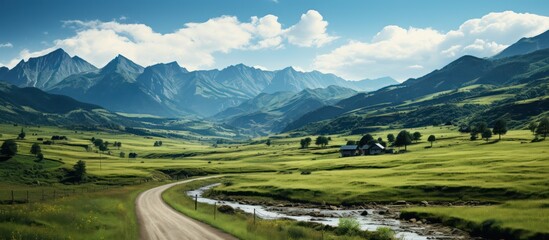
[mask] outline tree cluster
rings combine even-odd
[[[322,136],[318,136],[315,141],[315,145],[320,146],[323,148],[324,148],[330,143],[328,142],[332,139],[330,137]]]
[[[128,154],[128,157],[131,158],[137,158],[138,154],[133,152],[132,152]]]
[[[155,147],[159,147],[162,146],[163,142],[162,144],[162,141],[155,141],[153,146]]]
[[[300,144],[302,149],[308,148],[312,141],[313,140],[309,137],[305,138],[304,138],[300,140]]]

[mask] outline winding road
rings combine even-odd
[[[164,191],[176,185],[204,179],[212,178],[218,176],[211,176],[182,181],[168,184],[153,188],[142,193],[136,198],[136,210],[140,228],[141,239],[151,240],[155,240],[187,239],[191,240],[202,239],[216,240],[221,239],[236,239],[236,238],[218,229],[212,227],[206,224],[190,218],[173,209],[164,202],[161,196]]]

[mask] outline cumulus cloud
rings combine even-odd
[[[5,43],[0,43],[0,48],[12,48],[13,46],[13,44],[9,42]]]
[[[159,33],[147,25],[141,24],[122,23],[115,20],[107,22],[97,20],[93,21],[72,20],[63,22],[63,27],[74,29],[75,35],[67,38],[54,40],[51,48],[34,51],[25,50],[21,51],[18,58],[12,60],[8,65],[12,68],[19,60],[43,55],[57,48],[62,48],[71,54],[77,55],[89,61],[100,68],[119,53],[143,65],[151,65],[156,63],[176,61],[190,70],[211,67],[215,62],[214,53],[228,53],[235,50],[251,51],[261,49],[275,49],[282,48],[285,43],[306,47],[318,47],[336,39],[325,32],[328,24],[317,11],[311,10],[302,16],[301,21],[283,30],[282,24],[278,22],[278,17],[270,14],[262,17],[253,17],[247,22],[241,22],[234,16],[222,16],[198,23],[193,22],[184,24],[182,28],[170,33]]]
[[[530,37],[540,34],[549,29],[549,17],[526,13],[517,13],[510,11],[486,14],[480,18],[467,20],[456,29],[446,32],[442,32],[429,28],[405,28],[393,25],[384,27],[381,31],[376,34],[370,42],[350,41],[328,53],[316,56],[312,67],[325,72],[331,72],[352,79],[368,78],[390,75],[400,80],[404,80],[409,77],[417,77],[436,69],[463,55],[473,55],[479,57],[489,57],[499,52],[522,37]]]
[[[309,10],[308,12],[302,15],[300,21],[295,25],[286,30],[286,34],[290,43],[300,46],[305,47],[309,47],[314,46],[319,47],[324,45],[338,38],[337,37],[331,36],[326,33],[326,29],[328,25],[328,22],[323,20],[322,15],[318,12],[314,10]]]

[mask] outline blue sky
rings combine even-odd
[[[402,80],[423,75],[465,54],[488,57],[524,36],[532,36],[549,29],[549,4],[536,0],[498,1],[345,1],[323,0],[308,1],[290,0],[274,0],[115,1],[23,1],[1,0],[0,5],[0,64],[12,67],[21,59],[42,55],[60,46],[72,55],[78,55],[100,68],[119,52],[142,65],[174,61],[190,69],[203,69],[220,68],[239,63],[273,70],[291,66],[308,71],[315,70],[334,73],[352,80],[390,76]]]

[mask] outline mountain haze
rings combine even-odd
[[[176,63],[158,64],[144,68],[121,55],[117,56],[101,69],[96,68],[77,56],[71,57],[60,48],[46,55],[20,62],[14,69],[0,68],[0,79],[20,87],[36,87],[52,93],[66,95],[81,101],[96,104],[112,111],[142,114],[149,114],[167,117],[179,117],[191,115],[202,116],[212,116],[228,108],[234,107],[263,93],[288,92],[296,93],[306,89],[324,88],[334,85],[361,91],[368,91],[393,84],[397,82],[390,78],[385,78],[377,80],[347,81],[332,74],[324,74],[316,71],[310,72],[300,72],[290,67],[279,71],[267,71],[240,64],[230,66],[221,70],[200,70],[190,72]]]

